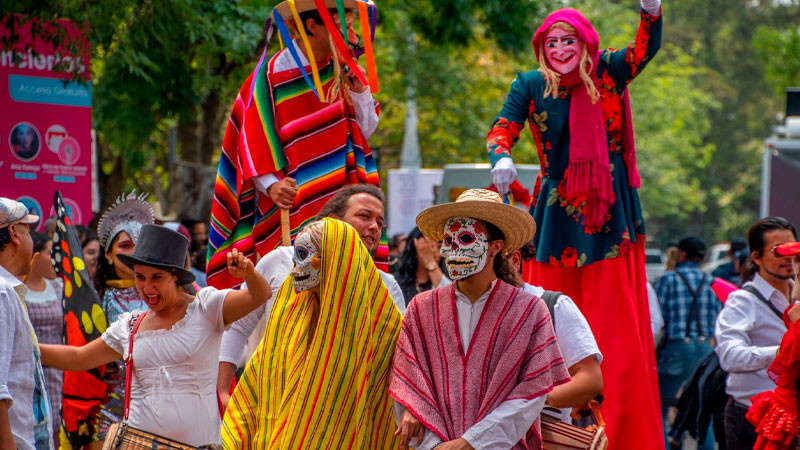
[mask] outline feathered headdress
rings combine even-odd
[[[143,224],[155,224],[155,214],[152,205],[146,201],[148,194],[144,193],[137,195],[135,190],[128,194],[122,193],[116,201],[101,217],[98,224],[98,236],[101,248],[108,252],[114,239],[121,231],[126,231],[135,244],[138,239],[140,229]]]

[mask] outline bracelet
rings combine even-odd
[[[433,447],[432,446],[432,450],[440,447],[444,445],[446,443],[442,441],[441,441],[438,443]]]

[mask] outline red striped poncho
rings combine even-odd
[[[404,316],[401,333],[394,358],[393,373],[389,388],[390,395],[409,410],[422,424],[445,442],[459,438],[473,425],[477,423],[505,401],[517,399],[532,399],[548,393],[556,386],[570,379],[558,346],[546,305],[539,298],[498,280],[485,306],[465,356],[459,331],[454,287],[451,285],[417,295],[409,305]],[[534,427],[513,449],[541,448],[541,438]]]
[[[283,49],[261,65],[243,85],[237,97],[225,132],[216,181],[209,236],[207,273],[209,285],[221,288],[237,285],[240,281],[229,276],[226,266],[226,253],[235,247],[255,261],[256,254],[263,255],[280,245],[280,210],[267,195],[256,195],[253,178],[272,173],[279,179],[289,176],[297,180],[298,192],[290,212],[290,225],[292,238],[301,227],[313,218],[332,195],[346,184],[365,183],[381,186],[372,153],[358,125],[353,108],[341,99],[332,103],[320,102],[297,68],[276,72],[273,66]],[[335,82],[333,64],[330,58],[320,65],[320,75],[324,93]]]

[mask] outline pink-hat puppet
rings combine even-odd
[[[638,31],[630,46],[617,50],[603,47],[592,23],[576,9],[564,8],[551,13],[533,35],[532,42],[539,68],[518,74],[487,137],[487,151],[492,167],[492,184],[504,195],[518,178],[511,151],[527,122],[537,149],[541,169],[535,181],[530,211],[537,225],[533,242],[537,255],[523,267],[523,277],[529,284],[540,284],[571,297],[586,318],[603,355],[603,414],[607,420],[609,441],[614,448],[663,448],[662,415],[659,406],[660,396],[649,316],[644,259],[645,226],[638,190],[642,182],[637,168],[630,98],[627,85],[641,73],[659,50],[663,25],[659,0],[642,0]]]

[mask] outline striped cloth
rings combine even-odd
[[[324,219],[320,298],[318,303],[309,291],[296,294],[289,276],[276,295],[264,337],[257,351],[246,367],[230,401],[223,420],[222,441],[226,449],[262,449],[279,450],[317,448],[397,449],[393,432],[395,428],[388,391],[388,380],[393,355],[401,324],[401,315],[393,303],[366,249],[351,226],[333,219]]]
[[[395,400],[403,405],[428,429],[445,442],[459,438],[473,425],[479,422],[505,401],[517,399],[533,399],[549,393],[555,386],[569,381],[569,374],[558,346],[551,319],[544,301],[520,289],[498,280],[483,310],[465,356],[459,331],[454,284],[418,294],[408,306],[403,321],[402,331],[395,354],[389,392]],[[532,427],[525,438],[516,444],[513,449],[542,448],[540,435]]]
[[[229,276],[226,266],[226,253],[234,247],[255,261],[256,252],[261,256],[279,246],[281,237],[279,209],[267,195],[257,195],[252,178],[273,173],[279,180],[287,176],[297,179],[298,191],[290,212],[290,226],[292,238],[302,226],[313,218],[332,195],[346,184],[367,183],[379,186],[380,182],[373,156],[356,120],[353,108],[341,99],[332,103],[320,102],[297,68],[275,72],[275,63],[282,50],[259,66],[242,87],[236,100],[225,132],[216,181],[209,236],[207,272],[209,285],[219,288],[235,286],[242,281]],[[325,93],[334,84],[333,62],[329,59],[320,66],[319,74]]]

